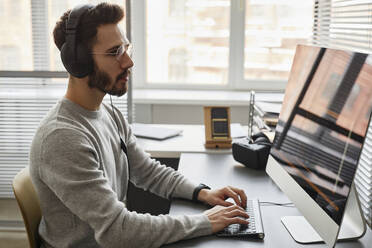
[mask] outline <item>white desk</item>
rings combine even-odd
[[[231,149],[206,149],[204,146],[205,140],[205,136],[204,125],[160,125],[154,124],[154,126],[164,127],[169,128],[181,129],[184,131],[181,135],[164,140],[160,141],[142,138],[137,139],[140,145],[146,152],[150,153],[152,157],[161,158],[179,158],[181,155],[181,153],[214,153],[218,153],[231,154]]]
[[[289,202],[288,198],[284,195],[271,179],[266,175],[265,171],[259,171],[247,168],[234,161],[231,155],[225,154],[190,154],[182,154],[179,165],[179,171],[188,178],[197,183],[202,182],[214,188],[230,185],[240,187],[245,190],[248,197],[258,197],[260,201]],[[326,244],[314,244],[302,245],[295,242],[280,221],[280,217],[292,215],[301,215],[297,209],[293,207],[265,206],[261,206],[265,236],[264,241],[256,240],[247,240],[236,238],[220,238],[213,235],[179,242],[164,247],[201,247],[206,248],[247,247],[254,248],[259,247],[282,248],[280,247],[303,248],[326,248]],[[207,208],[203,205],[184,200],[174,200],[171,204],[170,215],[202,213]],[[336,248],[372,248],[372,231],[368,228],[364,237],[357,241],[337,243]]]

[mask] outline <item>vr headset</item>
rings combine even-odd
[[[260,132],[251,136],[251,140],[247,139],[248,138],[241,139],[237,141],[232,144],[232,150],[233,156],[236,161],[241,163],[247,167],[258,170],[265,170],[267,162],[269,153],[270,153],[271,143],[268,137],[264,133]]]

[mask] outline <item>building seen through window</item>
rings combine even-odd
[[[313,21],[313,0],[307,0],[298,1],[290,0],[286,1],[264,0],[250,0],[246,2],[245,28],[244,71],[244,78],[254,80],[264,79],[267,80],[287,80],[288,78],[295,50],[297,44],[306,44],[311,36]]]
[[[31,1],[21,1],[3,0],[0,4],[0,55],[0,70],[33,70],[32,49],[31,17],[30,4]]]
[[[146,6],[147,10],[146,17],[146,45],[147,79],[148,83],[170,83],[211,84],[224,85],[228,84],[229,62],[230,40],[232,33],[230,29],[230,15],[231,1],[226,0],[212,1],[179,0],[173,1],[164,0],[155,2],[148,0]],[[313,21],[313,2],[309,0],[300,2],[296,1],[251,0],[246,2],[245,16],[244,55],[244,80],[287,80],[296,45],[299,43],[306,44],[311,36]]]
[[[215,84],[227,84],[228,77],[229,35],[230,7],[230,0],[209,1],[205,0],[200,1],[186,0],[167,1],[169,0],[154,1],[148,0],[146,3],[146,47],[147,79],[149,83],[187,83],[196,84],[201,83],[206,84],[210,83]]]

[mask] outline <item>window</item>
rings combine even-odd
[[[244,78],[248,80],[287,80],[295,51],[296,44],[305,44],[311,36],[311,30],[313,22],[312,13],[313,0],[301,1],[274,1],[250,0],[246,6],[244,53]]]
[[[134,81],[136,87],[189,88],[257,89],[282,90],[283,91],[297,43],[306,43],[311,36],[311,30],[313,23],[313,0],[200,0],[132,0],[132,19],[133,41],[135,48],[135,58]],[[98,0],[75,0],[63,1],[37,0],[22,2],[5,0],[1,2],[0,22],[0,50],[4,56],[0,61],[0,71],[64,71],[58,51],[53,42],[52,33],[55,23],[65,10],[80,3],[98,3]],[[110,1],[124,6],[124,0],[111,0]]]
[[[149,83],[167,83],[214,84],[223,85],[227,84],[229,35],[230,4],[230,0],[209,1],[211,0],[175,0],[177,1],[163,0],[158,1],[146,0],[146,75]]]
[[[0,8],[0,52],[1,56],[0,61],[0,70],[16,70],[20,71],[33,70],[32,51],[31,17],[31,12],[29,11],[31,7],[30,1],[24,1],[23,3],[10,0],[1,1]]]
[[[134,14],[133,19],[133,32],[134,38],[133,42],[136,47],[135,62],[135,85],[139,87],[188,88],[260,89],[275,90],[283,90],[289,73],[297,43],[309,43],[312,34],[313,18],[313,0],[298,1],[294,0],[162,0],[155,1],[148,0],[133,1]]]
[[[102,1],[88,0],[83,1],[79,0],[60,1],[44,0],[22,1],[2,0],[0,4],[0,49],[2,56],[5,53],[6,58],[1,58],[0,65],[0,71],[65,71],[60,58],[60,54],[54,43],[52,33],[56,22],[65,11],[78,4],[87,3],[98,3]],[[116,3],[124,6],[124,0],[111,0],[110,2]]]

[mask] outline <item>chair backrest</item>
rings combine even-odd
[[[31,180],[29,170],[29,166],[23,169],[14,177],[12,185],[13,191],[18,204],[22,214],[28,237],[29,243],[31,248],[35,248],[39,247],[40,241],[39,239],[38,228],[41,218],[41,211],[38,197]]]

